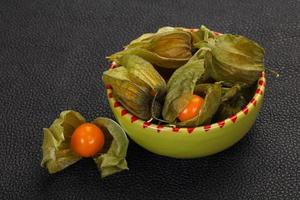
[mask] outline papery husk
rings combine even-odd
[[[92,123],[102,129],[105,135],[105,143],[109,145],[102,151],[100,155],[93,158],[97,166],[101,173],[101,178],[114,174],[123,170],[128,170],[126,158],[127,151],[129,142],[125,132],[116,122],[108,118],[99,117],[95,119]]]
[[[177,118],[179,114],[186,106],[190,101],[193,95],[194,89],[197,82],[201,82],[200,80],[205,76],[204,59],[205,51],[199,50],[186,64],[175,71],[171,77],[167,84],[167,93],[164,104],[162,113],[163,119],[171,123],[175,123]]]
[[[256,84],[251,85],[250,88],[247,84],[244,83],[240,84],[235,84],[233,85],[229,88],[222,88],[222,102],[214,118],[216,121],[223,120],[232,116],[242,110],[247,104],[253,96],[254,94],[253,90],[255,89]]]
[[[141,119],[147,120],[151,118],[151,102],[153,98],[151,94],[151,89],[135,83],[129,78],[128,70],[125,67],[121,66],[104,72],[102,78],[105,84],[112,86],[113,90],[113,94],[116,99],[128,110],[137,117]]]
[[[239,95],[243,88],[244,89],[246,86],[246,84],[234,84],[232,87],[228,88],[222,88],[222,94],[223,92],[222,98],[222,102],[228,101],[235,97],[235,96]]]
[[[76,128],[85,123],[84,117],[78,112],[71,110],[68,110],[61,112],[60,116],[55,120],[49,128],[44,128],[44,135],[42,147],[43,155],[41,166],[47,168],[49,173],[55,173],[60,171],[80,160],[82,157],[76,154],[71,147],[71,138]],[[113,120],[100,117],[91,122],[101,129],[105,136],[105,141],[103,149],[94,156],[94,160],[103,178],[128,168],[127,166],[126,157],[128,145],[128,139],[123,129]]]
[[[159,92],[159,96],[162,96],[166,91],[166,83],[165,81],[152,65],[152,64],[138,56],[134,55],[126,55],[121,58],[120,64],[125,67],[128,71],[128,75],[130,79],[131,80],[135,83],[139,85],[147,88],[151,88],[152,97],[153,96]]]
[[[151,63],[156,65],[160,67],[171,68],[177,68],[182,65],[186,63],[192,55],[191,48],[191,34],[188,32],[180,30],[173,30],[171,31],[162,31],[158,33],[142,35],[141,37],[134,40],[128,45],[127,45],[125,50],[116,53],[108,57],[109,60],[114,62],[119,63],[122,56],[130,54],[139,56]]]
[[[257,81],[262,71],[264,71],[264,63],[263,65],[264,52],[263,48],[256,43],[242,36],[236,35],[227,34],[223,34],[212,41],[208,45],[211,50],[207,52],[205,59],[207,68],[211,77],[212,77],[217,81],[224,81],[232,83],[244,83],[250,85]]]
[[[207,27],[203,25],[197,30],[199,31],[191,32],[192,38],[192,43],[195,48],[200,48],[207,45],[204,44],[208,43],[208,40],[211,39],[215,39],[217,36],[214,32],[207,28]]]
[[[214,119],[217,121],[224,120],[236,114],[244,108],[247,104],[247,102],[245,98],[241,95],[239,95],[232,99],[221,103],[221,104],[216,114]]]
[[[49,173],[55,173],[62,170],[80,160],[82,157],[77,155],[70,149],[71,137],[76,128],[85,122],[84,117],[80,113],[70,110],[61,112],[59,117],[53,122],[49,128],[43,128],[44,135],[42,147],[43,157],[41,162],[41,166],[47,168]]]
[[[218,82],[214,84],[200,84],[195,87],[194,94],[204,97],[204,102],[202,106],[197,115],[193,118],[189,120],[177,123],[177,126],[186,127],[197,127],[197,126],[209,124],[211,120],[217,111],[221,103],[221,94],[222,94],[221,90],[221,86]]]

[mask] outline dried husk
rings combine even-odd
[[[208,45],[206,45],[210,39],[214,39],[218,36],[215,33],[203,25],[195,32],[191,32],[192,38],[192,43],[195,48],[200,48],[198,49]]]
[[[175,123],[176,119],[181,111],[184,109],[191,99],[193,95],[194,89],[197,82],[202,82],[200,81],[205,75],[204,61],[203,56],[205,55],[205,51],[199,50],[185,65],[177,69],[173,74],[169,80],[167,84],[167,93],[164,104],[162,113],[163,119],[171,123]]]
[[[95,119],[92,123],[102,129],[105,135],[105,142],[110,145],[98,156],[94,158],[95,163],[101,172],[101,176],[104,177],[114,174],[123,170],[128,170],[127,162],[125,158],[126,158],[127,151],[129,142],[125,132],[116,122],[108,118],[99,117]]]
[[[234,115],[240,111],[241,111],[243,107],[247,105],[247,101],[245,100],[244,96],[240,95],[232,99],[221,103],[221,104],[215,116],[215,120],[217,121],[224,120]]]
[[[235,84],[231,86],[233,87],[227,88],[222,88],[223,93],[222,96],[222,102],[216,114],[215,119],[215,120],[220,121],[218,120],[223,120],[232,116],[237,113],[245,107],[252,97],[253,95],[253,86],[255,86],[255,84],[250,87],[249,87],[245,84]]]
[[[221,96],[222,92],[221,91],[221,87],[219,83],[214,83],[216,84],[200,84],[195,87],[194,94],[196,94],[204,97],[204,102],[198,114],[193,118],[189,120],[182,122],[177,123],[178,126],[189,127],[197,127],[197,126],[209,124],[211,120],[217,111],[221,103]]]
[[[121,66],[114,69],[109,70],[104,72],[102,78],[105,84],[112,86],[113,90],[114,97],[128,110],[133,114],[141,119],[147,120],[151,118],[151,104],[153,97],[151,93],[151,89],[142,85],[139,85],[135,83],[130,79],[128,71],[125,67]]]
[[[240,94],[241,90],[245,88],[247,86],[244,84],[234,84],[232,87],[228,88],[222,88],[223,95],[222,96],[222,102],[228,101],[235,97],[235,96]]]
[[[76,128],[85,122],[84,117],[78,112],[71,110],[68,110],[61,112],[60,116],[55,120],[49,128],[44,128],[44,135],[42,147],[43,155],[41,166],[47,168],[49,173],[55,173],[60,171],[80,160],[82,157],[77,155],[71,148],[71,138]],[[117,123],[110,119],[100,117],[91,122],[102,130],[105,135],[105,141],[104,148],[94,158],[102,177],[108,176],[123,170],[128,169],[126,159],[125,159],[129,142],[124,131]]]
[[[215,39],[215,40],[208,43],[211,50],[207,52],[205,59],[207,68],[211,77],[212,77],[217,81],[224,81],[232,83],[245,83],[248,85],[250,85],[257,81],[261,72],[264,71],[264,63],[263,65],[264,52],[263,48],[256,43],[242,36],[236,35],[227,34],[223,34]]]
[[[192,55],[191,48],[191,34],[185,31],[179,30],[173,30],[171,31],[162,31],[158,33],[143,35],[139,38],[133,41],[127,46],[125,50],[116,53],[108,57],[109,61],[114,61],[119,64],[122,56],[130,54],[139,56],[151,63],[161,67],[170,68],[176,68],[182,65],[187,62]]]
[[[130,79],[131,80],[135,83],[144,87],[151,88],[152,92],[151,90],[153,97],[157,92],[161,97],[166,91],[166,83],[165,81],[152,65],[152,64],[138,56],[134,55],[126,55],[121,58],[120,64],[125,67],[128,71],[128,75]]]
[[[71,137],[75,129],[79,126],[85,122],[84,116],[83,118],[80,113],[73,111],[63,111],[57,119],[53,122],[49,128],[43,128],[44,135],[42,147],[43,157],[41,162],[41,166],[47,168],[49,173],[55,173],[62,170],[67,167],[73,164],[82,158],[76,154],[70,149]]]

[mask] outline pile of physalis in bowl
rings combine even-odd
[[[106,85],[110,85],[113,89],[113,95],[130,113],[143,120],[153,120],[164,125],[180,127],[196,127],[213,123],[219,120],[224,120],[241,110],[253,96],[257,81],[264,70],[264,49],[259,45],[243,36],[230,34],[218,34],[201,25],[201,28],[194,31],[183,28],[163,27],[155,33],[147,33],[134,40],[121,51],[107,57],[118,66],[113,69],[107,70],[103,75],[103,80]]]
[[[138,119],[167,127],[198,127],[223,120],[235,114],[248,104],[254,93],[257,81],[264,70],[264,51],[261,46],[243,36],[230,34],[220,34],[212,31],[203,26],[199,29],[191,29],[167,27],[163,27],[155,33],[147,33],[134,40],[121,51],[109,56],[108,59],[113,62],[115,67],[104,72],[102,78],[106,86],[113,88],[113,97],[127,110]],[[86,123],[84,118],[77,112],[69,110],[61,113],[60,117],[54,121],[50,127],[44,129],[43,153],[42,166],[47,168],[50,174],[57,172],[85,157],[92,157],[97,165],[103,177],[113,174],[127,168],[127,164],[125,159],[128,145],[128,140],[124,131],[115,121],[105,118],[98,118],[90,123]],[[177,134],[177,138],[170,134],[164,143],[162,133],[151,141],[152,133],[145,133],[150,138],[145,138],[139,133],[140,143],[149,143],[149,150],[164,155],[183,158],[197,157],[198,139]],[[189,155],[188,146],[181,142],[182,139],[197,143],[191,146],[191,151],[197,152]],[[182,145],[182,149],[178,148],[178,154],[173,154],[175,151],[172,145]],[[214,150],[200,155],[207,155],[218,151]],[[151,150],[151,142],[158,144]]]

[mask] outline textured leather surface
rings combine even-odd
[[[299,112],[300,50],[299,1],[274,0],[270,1],[151,1],[65,0],[38,1],[30,0],[19,1],[1,0],[0,5],[0,95],[0,199],[174,199],[299,199]],[[155,155],[143,149],[131,141],[127,157],[130,169],[102,180],[92,160],[86,159],[55,175],[49,175],[46,170],[40,167],[41,156],[42,128],[49,126],[62,110],[71,109],[79,110],[89,121],[97,116],[112,117],[100,78],[102,73],[107,67],[106,56],[118,50],[125,44],[142,33],[154,31],[159,27],[167,25],[175,26],[198,27],[202,23],[216,31],[241,34],[261,43],[266,49],[266,66],[279,72],[281,76],[276,79],[268,74],[267,92],[264,105],[256,123],[247,136],[230,149],[216,155],[200,159],[188,160],[178,160]]]

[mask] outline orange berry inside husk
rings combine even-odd
[[[74,152],[79,155],[83,157],[90,157],[94,156],[99,152],[101,151],[104,145],[105,138],[103,133],[102,130],[95,125],[91,123],[85,123],[76,128],[71,138],[71,147]]]
[[[197,95],[193,95],[192,99],[190,101],[186,107],[180,113],[178,117],[178,119],[182,122],[189,120],[193,118],[197,115],[199,111],[202,107],[204,103],[204,99],[201,97]]]

